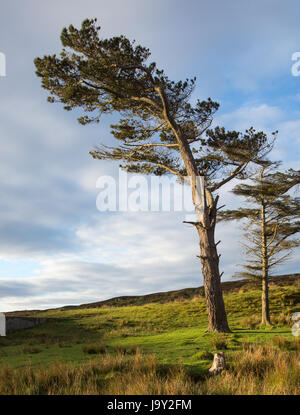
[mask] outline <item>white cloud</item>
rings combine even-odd
[[[284,111],[280,108],[276,106],[271,106],[264,103],[250,103],[244,104],[244,105],[229,113],[224,114],[216,117],[215,123],[220,125],[229,126],[228,128],[233,128],[244,131],[246,129],[252,126],[257,130],[261,130],[274,131],[275,126],[279,124],[281,120],[285,117]]]
[[[107,215],[106,220],[97,220],[90,226],[80,226],[76,233],[76,240],[81,249],[75,254],[71,252],[51,257],[40,256],[40,266],[34,276],[16,279],[10,278],[0,278],[0,283],[2,287],[2,294],[1,305],[8,311],[14,309],[24,309],[29,303],[37,307],[45,308],[54,305],[65,305],[70,296],[76,304],[110,298],[117,295],[140,294],[177,289],[189,286],[198,286],[202,285],[201,264],[197,256],[199,252],[197,235],[193,227],[181,224],[182,220],[179,214],[157,213],[148,213],[136,215],[124,214]],[[221,261],[227,279],[232,250],[235,239],[222,231],[217,234],[222,239],[226,237],[226,243],[222,242],[220,252],[228,254],[226,262]],[[66,298],[61,304],[59,298]],[[231,239],[231,252],[229,247]],[[16,292],[16,296],[11,295]]]

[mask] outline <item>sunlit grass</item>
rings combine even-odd
[[[290,393],[295,393],[295,369],[290,368],[299,356],[299,345],[291,333],[291,314],[297,310],[297,294],[299,290],[297,286],[278,287],[273,285],[270,290],[272,328],[260,328],[260,289],[243,289],[224,295],[232,334],[220,335],[206,332],[207,322],[205,299],[198,295],[193,299],[120,307],[107,307],[44,312],[34,315],[52,318],[50,322],[38,327],[17,332],[0,339],[0,393],[23,393],[248,393],[246,389],[247,382],[252,393]],[[228,368],[225,373],[213,379],[207,378],[207,373],[212,361],[212,354],[219,350],[225,351]],[[138,386],[133,380],[136,373],[128,362],[142,354],[147,365],[136,370],[143,370],[142,381]],[[103,374],[104,358],[111,362],[121,362],[122,369],[111,368]],[[267,381],[261,381],[261,372],[256,374],[249,367],[251,359],[257,361]],[[79,370],[75,384],[68,381],[75,369]],[[268,369],[264,370],[263,350],[267,350]],[[278,374],[283,366],[291,379],[285,384],[286,374]],[[146,371],[155,355],[155,369]],[[4,382],[7,377],[13,382],[5,389]],[[241,367],[243,355],[248,363]],[[276,362],[275,366],[269,362],[273,357]],[[237,378],[241,379],[239,385],[233,382]],[[95,378],[89,379],[91,373],[96,373]],[[57,384],[53,384],[53,379],[58,379]],[[201,385],[197,384],[196,379],[201,380]]]
[[[300,372],[298,358],[295,353],[288,353],[276,350],[270,346],[261,345],[254,348],[234,354],[229,361],[228,368],[216,377],[210,377],[207,372],[200,377],[188,372],[182,364],[162,365],[153,354],[143,355],[137,349],[134,355],[128,356],[119,352],[115,355],[105,354],[86,364],[77,366],[70,364],[58,362],[47,367],[43,366],[35,369],[29,365],[23,369],[13,369],[7,365],[0,368],[0,394],[96,394],[129,395],[162,394],[166,395],[205,394],[299,394],[300,380]],[[200,357],[209,358],[212,356],[206,355]]]

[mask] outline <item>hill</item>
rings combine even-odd
[[[261,289],[245,281],[223,282],[224,297],[231,333],[224,335],[205,332],[208,324],[205,300],[201,287],[134,297],[122,297],[96,303],[41,311],[22,312],[28,316],[48,318],[48,322],[42,325],[10,334],[6,337],[0,337],[0,394],[156,394],[298,394],[300,389],[299,337],[293,336],[291,328],[295,323],[291,318],[295,312],[300,312],[299,274],[275,277],[270,284],[270,304],[272,327],[260,327],[261,299]],[[209,378],[208,371],[215,351],[225,351],[227,367],[225,372],[215,378]]]
[[[159,292],[145,295],[131,296],[121,296],[101,301],[78,305],[69,305],[57,308],[57,310],[70,310],[94,308],[105,307],[122,307],[132,305],[142,305],[152,303],[161,303],[161,304],[173,301],[191,299],[197,297],[204,297],[204,286],[182,289],[178,290],[174,290],[166,292]],[[237,280],[235,281],[230,281],[222,282],[222,289],[224,294],[237,291],[243,288],[249,290],[255,287],[256,285],[248,280]],[[294,285],[292,284],[300,285],[300,273],[290,274],[274,276],[269,279],[270,284],[275,284],[278,286]],[[23,310],[21,311],[7,312],[6,315],[21,315],[25,316],[34,313],[41,313],[43,310]],[[56,309],[46,309],[45,312],[54,310]]]

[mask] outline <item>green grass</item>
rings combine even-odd
[[[115,356],[121,353],[127,360],[134,355],[137,349],[146,355],[154,354],[159,365],[171,366],[181,364],[190,376],[201,378],[206,375],[212,361],[212,353],[224,349],[228,362],[234,361],[236,355],[245,349],[250,350],[252,345],[266,345],[286,353],[299,353],[299,347],[291,333],[291,324],[288,318],[300,308],[296,306],[299,302],[299,288],[296,284],[283,286],[272,284],[270,290],[271,313],[274,323],[273,328],[260,328],[258,323],[260,314],[260,289],[244,288],[226,293],[224,297],[230,325],[233,332],[222,336],[206,332],[207,322],[205,299],[197,294],[195,298],[183,299],[178,298],[174,301],[162,303],[151,303],[134,306],[87,308],[78,308],[32,313],[32,316],[49,317],[50,321],[44,325],[10,334],[5,338],[0,338],[0,369],[8,366],[10,370],[29,367],[34,370],[61,364],[71,364],[78,367],[96,362],[100,355],[107,354]]]

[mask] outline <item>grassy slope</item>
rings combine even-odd
[[[164,303],[172,301],[187,299],[186,300],[195,298],[195,296],[204,297],[204,288],[202,287],[188,288],[164,292],[159,292],[147,295],[133,296],[125,296],[115,297],[107,300],[85,304],[77,306],[66,306],[54,309],[49,309],[45,311],[60,311],[81,309],[105,307],[117,307],[133,305],[142,305],[152,303]],[[254,286],[250,284],[248,280],[237,280],[235,281],[227,281],[222,283],[222,289],[224,293],[236,292],[243,288],[248,290]],[[300,279],[300,274],[291,274],[289,275],[281,275],[269,278],[270,284],[274,283],[278,286],[297,285]],[[5,313],[8,315],[32,315],[40,310],[25,311],[20,311]]]
[[[205,299],[197,292],[185,299],[183,291],[182,297],[176,296],[176,301],[170,301],[170,297],[165,296],[164,301],[149,303],[145,300],[146,304],[135,306],[112,307],[104,306],[99,307],[83,306],[77,308],[49,310],[45,312],[34,312],[30,315],[53,318],[50,322],[35,328],[13,333],[4,338],[0,338],[0,367],[7,364],[12,367],[17,368],[30,365],[36,368],[40,363],[47,365],[57,361],[70,362],[76,365],[86,361],[97,359],[97,354],[88,354],[96,348],[100,352],[105,350],[113,354],[121,348],[129,353],[137,346],[145,353],[154,353],[160,363],[173,364],[181,362],[191,374],[200,375],[206,372],[211,363],[211,358],[200,354],[204,351],[214,352],[217,347],[210,345],[215,334],[205,333],[207,321]],[[293,312],[299,311],[299,277],[279,284],[272,283],[270,289],[271,311],[275,325],[272,329],[257,328],[256,324],[259,320],[260,308],[260,289],[232,283],[231,289],[225,290],[224,296],[232,334],[226,335],[228,344],[226,354],[229,359],[238,351],[242,349],[243,341],[272,343],[274,337],[285,336],[292,341],[291,324],[287,321]]]

